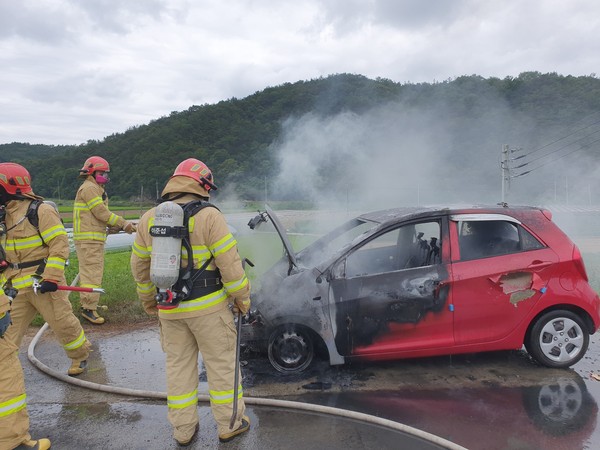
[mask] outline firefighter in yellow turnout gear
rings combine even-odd
[[[51,444],[48,439],[32,440],[29,431],[29,418],[26,406],[26,396],[23,372],[17,353],[17,347],[12,343],[4,338],[4,334],[10,326],[10,301],[0,288],[0,449],[36,449],[45,450],[50,448]]]
[[[108,199],[104,186],[109,181],[108,174],[110,168],[108,163],[105,159],[98,156],[92,156],[85,161],[79,176],[84,179],[76,194],[73,212],[73,237],[79,264],[79,283],[81,287],[97,288],[101,287],[104,269],[104,249],[107,233],[107,228],[112,232],[123,230],[130,234],[136,231],[135,225],[122,217],[111,212],[108,208]],[[97,310],[100,293],[80,293],[80,300],[82,307],[82,317],[94,324],[103,324],[106,320],[97,314]]]
[[[199,376],[198,363],[198,351],[202,354],[207,373],[211,410],[217,423],[220,442],[226,442],[249,429],[250,422],[245,413],[241,382],[238,386],[238,414],[231,429],[230,420],[233,414],[236,346],[236,330],[232,311],[228,306],[232,302],[235,310],[246,314],[250,307],[250,285],[243,268],[237,249],[237,244],[229,229],[222,213],[214,207],[205,207],[193,216],[188,223],[189,239],[193,254],[182,251],[182,267],[192,264],[195,270],[209,262],[199,281],[195,282],[190,296],[166,309],[156,299],[157,290],[151,276],[153,238],[149,229],[155,222],[156,208],[150,210],[140,219],[131,257],[131,266],[139,297],[147,313],[159,316],[161,345],[166,355],[168,418],[174,430],[174,437],[180,445],[190,445],[198,430],[197,393]],[[178,166],[162,192],[162,199],[173,201],[181,206],[200,199],[208,200],[210,190],[215,188],[210,170],[198,159],[187,159]]]
[[[6,231],[3,244],[6,256],[6,268],[0,275],[0,286],[4,295],[14,298],[11,314],[12,323],[5,335],[5,339],[20,347],[24,335],[36,314],[40,313],[58,338],[72,363],[68,371],[69,375],[78,375],[84,371],[90,345],[86,338],[81,324],[74,314],[66,292],[57,290],[59,285],[66,284],[64,270],[69,254],[67,233],[54,206],[40,202],[41,198],[33,193],[29,174],[24,167],[13,163],[1,163],[0,168],[0,196],[5,212],[4,224]],[[38,204],[36,215],[30,214],[33,204]],[[39,289],[34,293],[34,285],[39,285]]]
[[[51,442],[47,439],[32,440],[29,430],[29,418],[26,406],[27,399],[22,368],[17,353],[17,347],[5,339],[0,338],[0,449],[34,449],[45,450],[51,447]]]

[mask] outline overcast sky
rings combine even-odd
[[[196,105],[215,103],[233,97],[241,98],[270,86],[339,73],[361,74],[371,78],[380,77],[403,83],[444,81],[461,75],[516,76],[523,71],[555,72],[565,75],[590,75],[600,71],[600,1],[591,0],[249,0],[0,0],[0,144],[14,141],[47,144],[78,144],[104,137]]]

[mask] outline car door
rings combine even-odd
[[[441,218],[393,227],[358,244],[341,260],[333,266],[330,284],[331,296],[330,311],[338,353],[346,356],[371,355],[391,355],[402,351],[451,345],[453,341],[453,319],[446,306],[449,276],[445,265],[449,255],[449,246],[445,244],[447,233],[441,231],[447,228],[446,221]]]
[[[451,294],[455,319],[455,340],[457,345],[482,343],[496,341],[507,337],[522,321],[535,304],[543,295],[547,281],[552,275],[558,256],[530,233],[519,221],[508,215],[493,214],[452,215],[450,223],[452,246],[452,278]]]

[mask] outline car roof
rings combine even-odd
[[[497,214],[522,217],[532,213],[539,212],[543,209],[539,207],[517,205],[519,206],[489,205],[473,205],[469,206],[461,205],[454,206],[434,206],[412,207],[404,207],[381,210],[361,214],[358,218],[362,220],[378,223],[394,222],[407,219],[429,217],[444,215],[477,214]]]

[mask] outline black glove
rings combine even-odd
[[[57,291],[58,287],[57,283],[52,281],[45,280],[41,282],[39,289],[40,293],[53,292]]]
[[[0,318],[0,338],[3,338],[5,333],[7,329],[11,324],[10,312],[6,311]]]

